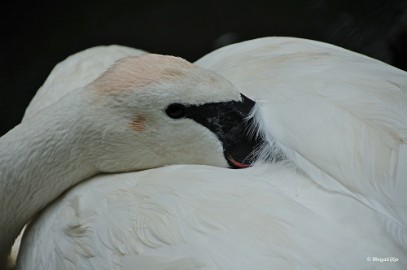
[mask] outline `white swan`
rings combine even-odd
[[[0,138],[0,193],[2,200],[0,207],[0,267],[4,266],[7,253],[12,243],[22,228],[36,213],[70,187],[87,178],[99,173],[118,172],[138,170],[179,163],[188,164],[193,163],[220,166],[244,166],[245,160],[260,141],[251,136],[242,136],[248,128],[246,118],[255,105],[252,101],[240,95],[229,82],[212,72],[198,67],[180,58],[150,54],[144,56],[128,57],[120,60],[90,84],[72,91],[60,98],[55,103],[40,109],[32,116]]]
[[[114,185],[111,176],[101,176],[78,186],[46,210],[32,226],[25,237],[19,260],[21,269],[39,268],[46,269],[234,269],[305,269],[404,269],[406,265],[406,202],[403,194],[406,190],[407,169],[406,132],[407,89],[406,74],[381,62],[323,43],[291,38],[266,38],[228,46],[204,57],[196,64],[215,70],[234,83],[239,90],[261,103],[259,125],[273,135],[272,144],[276,141],[293,163],[265,164],[241,171],[199,166],[174,166],[135,173],[114,175]],[[374,260],[387,259],[394,261],[381,263]]]

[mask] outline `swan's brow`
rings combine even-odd
[[[119,94],[120,92],[132,89],[142,88],[153,83],[160,83],[183,76],[196,67],[184,59],[177,57],[152,54],[149,54],[140,56],[123,58],[119,60],[90,85],[100,94]]]

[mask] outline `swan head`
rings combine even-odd
[[[23,226],[41,209],[73,185],[99,173],[112,173],[141,170],[173,164],[201,164],[219,166],[245,167],[250,164],[249,159],[257,146],[261,144],[259,139],[248,134],[250,120],[246,119],[254,108],[255,103],[238,92],[230,82],[215,73],[198,67],[180,58],[153,54],[136,57],[123,58],[87,86],[71,91],[53,104],[39,111],[28,121],[23,122],[0,139],[0,150],[9,155],[0,155],[0,195],[2,199],[0,206],[0,231],[8,233],[0,235],[0,269],[12,242]]]
[[[260,137],[255,138],[246,132],[250,123],[247,119],[255,105],[253,101],[239,93],[231,83],[216,73],[196,66],[181,58],[170,56],[149,54],[141,56],[122,58],[98,78],[85,88],[88,94],[91,109],[87,112],[95,119],[92,125],[99,134],[98,144],[92,145],[99,149],[91,159],[97,162],[96,167],[103,172],[112,172],[144,169],[172,164],[202,164],[238,168],[250,166],[252,153],[261,143]]]

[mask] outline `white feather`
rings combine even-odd
[[[398,228],[394,235],[407,249],[407,197],[403,195],[407,190],[407,162],[405,162],[407,137],[407,73],[377,60],[324,43],[296,38],[259,38],[258,39],[227,46],[209,54],[197,61],[197,65],[214,70],[232,82],[242,93],[259,102],[263,119],[261,128],[268,131],[273,144],[275,140],[289,158],[316,182],[329,190],[340,191],[355,197],[367,205],[381,212]],[[399,234],[405,235],[398,239]]]
[[[179,165],[132,173],[99,176],[74,188],[56,203],[49,207],[31,227],[22,244],[20,269],[224,269],[346,269],[350,267],[357,269],[381,269],[382,265],[367,262],[367,257],[381,257],[392,256],[402,259],[405,253],[391,238],[386,229],[386,218],[376,211],[345,194],[330,192],[294,170],[291,165],[282,163],[274,165],[261,165],[240,171],[213,167]],[[386,263],[386,269],[399,269],[405,265],[405,260],[394,264]]]

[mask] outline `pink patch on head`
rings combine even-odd
[[[110,68],[91,84],[92,88],[102,94],[114,94],[131,89],[142,88],[152,83],[158,83],[180,77],[195,67],[187,61],[178,57],[153,54],[147,54],[139,56],[131,57],[126,57],[119,60]]]
[[[138,132],[144,131],[146,118],[145,116],[140,115],[135,118],[129,123],[129,127],[134,130]]]

